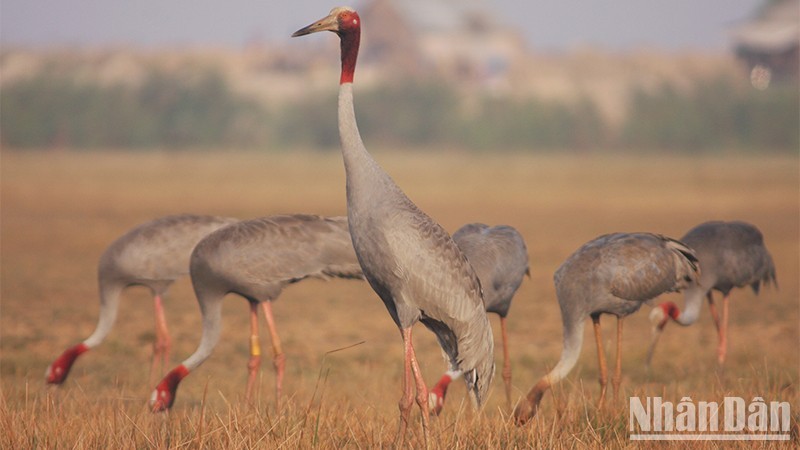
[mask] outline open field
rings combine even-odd
[[[287,357],[286,401],[275,411],[272,365],[264,358],[258,399],[252,406],[243,403],[249,337],[246,302],[231,295],[225,303],[223,337],[212,358],[182,382],[172,413],[154,416],[147,410],[149,358],[154,331],[150,295],[138,287],[124,294],[116,327],[102,345],[80,358],[62,389],[44,388],[44,369],[61,351],[91,334],[97,317],[96,263],[105,246],[132,226],[158,216],[182,212],[206,213],[246,218],[279,213],[345,214],[344,173],[339,153],[257,154],[220,152],[193,154],[18,153],[2,152],[0,303],[0,448],[356,448],[389,446],[395,436],[403,350],[398,332],[378,298],[363,281],[310,281],[289,287],[273,307]],[[558,361],[561,348],[561,322],[551,274],[571,252],[590,239],[611,231],[652,231],[678,238],[694,225],[710,219],[740,219],[759,225],[776,262],[780,290],[766,289],[757,297],[749,290],[737,290],[732,295],[728,363],[723,373],[716,368],[716,332],[705,306],[698,324],[689,328],[667,327],[650,372],[643,365],[649,339],[648,306],[625,321],[621,407],[597,411],[597,363],[590,326],[578,365],[563,383],[545,397],[540,415],[523,429],[509,423],[499,371],[485,409],[479,415],[470,409],[462,383],[453,383],[443,415],[433,421],[434,448],[534,448],[633,447],[628,438],[628,396],[661,396],[676,403],[687,396],[696,401],[720,401],[727,395],[792,403],[793,442],[765,444],[778,449],[798,446],[800,362],[800,213],[797,157],[554,156],[435,154],[386,151],[375,156],[415,202],[451,232],[470,221],[513,224],[527,240],[532,276],[519,290],[508,318],[516,398]],[[172,365],[194,352],[200,336],[200,316],[187,279],[172,287],[165,306],[174,345]],[[426,380],[433,385],[445,367],[433,335],[418,326],[414,341]],[[613,357],[615,319],[602,319],[607,353]],[[414,410],[407,443],[422,446],[418,410]],[[660,444],[663,448],[686,448],[686,443]],[[364,341],[360,345],[330,354],[325,353]],[[714,442],[691,448],[718,448]],[[731,443],[733,447],[750,448],[750,443]],[[491,316],[498,343],[497,318]],[[683,304],[675,294],[666,297]]]

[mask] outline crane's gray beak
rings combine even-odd
[[[324,18],[317,21],[305,27],[298,30],[292,34],[292,37],[298,37],[321,31],[331,31],[335,32],[339,30],[338,19],[336,15],[329,15]]]

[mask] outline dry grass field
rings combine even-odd
[[[377,297],[364,282],[311,280],[288,287],[273,308],[287,357],[286,401],[276,411],[270,358],[263,361],[257,400],[251,405],[243,402],[248,354],[247,302],[231,295],[225,302],[223,338],[212,357],[182,383],[170,414],[152,415],[146,405],[152,388],[147,381],[153,331],[153,311],[149,293],[138,287],[125,292],[116,327],[102,345],[81,357],[62,388],[45,388],[43,371],[60,352],[91,334],[97,317],[96,262],[104,247],[132,226],[158,216],[181,212],[208,213],[246,218],[279,213],[345,214],[344,177],[340,154],[160,153],[21,153],[2,152],[0,320],[0,448],[370,448],[390,446],[396,431],[402,357],[400,335]],[[433,448],[635,448],[628,435],[628,396],[663,396],[665,400],[721,401],[725,395],[792,403],[793,442],[765,443],[764,448],[798,447],[800,339],[798,160],[796,156],[738,157],[465,155],[461,153],[377,152],[376,157],[417,204],[452,232],[467,221],[513,224],[528,241],[532,276],[519,290],[508,318],[516,399],[557,362],[561,349],[561,321],[551,276],[567,255],[592,238],[612,231],[652,231],[678,238],[692,226],[710,219],[740,219],[759,225],[776,262],[780,289],[764,289],[758,297],[748,290],[736,290],[732,296],[729,356],[724,372],[716,368],[716,332],[705,306],[698,324],[688,328],[668,326],[650,371],[643,366],[650,332],[647,306],[625,321],[621,406],[598,410],[597,358],[588,326],[582,357],[568,378],[544,398],[542,410],[532,423],[520,429],[510,423],[499,372],[484,410],[472,412],[462,383],[453,383],[444,413],[432,422]],[[200,336],[200,315],[188,280],[180,280],[166,298],[167,317],[174,343],[173,366],[194,351]],[[414,337],[425,378],[432,385],[445,368],[433,336],[420,326]],[[419,413],[416,409],[406,443],[414,449],[422,446]],[[602,319],[608,355],[613,356],[615,319]],[[661,448],[688,448],[686,442],[656,444]],[[689,448],[717,448],[722,444],[705,442]],[[750,448],[752,443],[733,443],[733,448]],[[665,297],[682,304],[682,297],[673,294]],[[491,319],[499,343],[498,319]]]

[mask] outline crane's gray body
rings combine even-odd
[[[464,253],[477,275],[482,287],[485,310],[497,314],[501,317],[506,317],[510,307],[512,299],[522,282],[525,275],[529,273],[529,264],[526,244],[520,233],[512,227],[505,225],[500,225],[492,227],[481,223],[474,223],[465,225],[456,231],[452,237],[459,248]]]
[[[340,84],[339,107],[339,125],[346,176],[346,188],[349,224],[353,245],[366,279],[382,300],[394,321],[402,329],[409,328],[418,320],[434,333],[448,358],[451,368],[463,371],[473,399],[479,404],[488,390],[494,372],[492,332],[484,308],[478,277],[462,252],[444,229],[416,206],[366,151],[357,128],[352,100],[352,83]]]
[[[574,365],[580,353],[584,325],[587,318],[604,314],[612,314],[622,318],[637,311],[643,303],[664,293],[682,290],[696,283],[698,276],[697,258],[693,251],[681,242],[659,235],[647,233],[616,233],[601,236],[583,245],[564,262],[555,273],[554,280],[562,317],[564,332],[564,348],[561,359],[548,377],[554,382],[563,377]]]
[[[215,230],[239,220],[234,218],[200,215],[182,214],[162,217],[142,224],[130,230],[110,244],[99,259],[98,274],[101,308],[100,319],[96,330],[84,343],[91,347],[98,345],[109,332],[116,318],[120,293],[127,287],[141,285],[151,289],[153,295],[161,296],[175,280],[189,274],[189,259],[195,245],[204,237]]]
[[[203,316],[203,336],[197,351],[182,364],[191,370],[201,364],[211,353],[219,338],[222,300],[228,293],[236,293],[252,302],[275,301],[285,286],[310,277],[325,278],[362,278],[362,273],[351,243],[346,218],[296,214],[298,215],[277,215],[238,222],[212,233],[199,242],[191,256],[190,266],[192,282]]]
[[[733,288],[749,286],[758,294],[761,284],[777,284],[774,263],[764,243],[762,234],[755,226],[739,221],[729,222],[711,221],[699,225],[690,230],[681,240],[696,251],[699,261],[701,275],[698,284],[689,288],[684,291],[684,308],[675,320],[679,324],[685,326],[691,325],[698,320],[704,297],[713,289],[720,291],[726,298]]]
[[[750,286],[756,294],[762,284],[776,283],[775,267],[772,258],[765,245],[762,234],[755,226],[739,221],[730,222],[712,221],[698,225],[691,230],[680,240],[695,250],[699,260],[701,269],[700,285],[707,291],[713,289],[720,291],[723,295],[727,295],[733,288]]]

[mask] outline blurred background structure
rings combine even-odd
[[[635,0],[597,6],[569,0],[556,6],[523,5],[507,0],[363,0],[356,3],[365,22],[359,78],[359,115],[365,137],[377,147],[417,146],[480,151],[743,151],[796,151],[800,144],[798,93],[798,43],[800,39],[800,2],[793,0],[683,1],[645,5]],[[339,62],[330,58],[335,38],[298,42],[288,39],[290,31],[334,5],[317,0],[281,5],[231,2],[220,12],[213,2],[62,3],[9,0],[2,3],[0,141],[5,149],[173,149],[177,148],[246,149],[338,148],[332,84]]]

